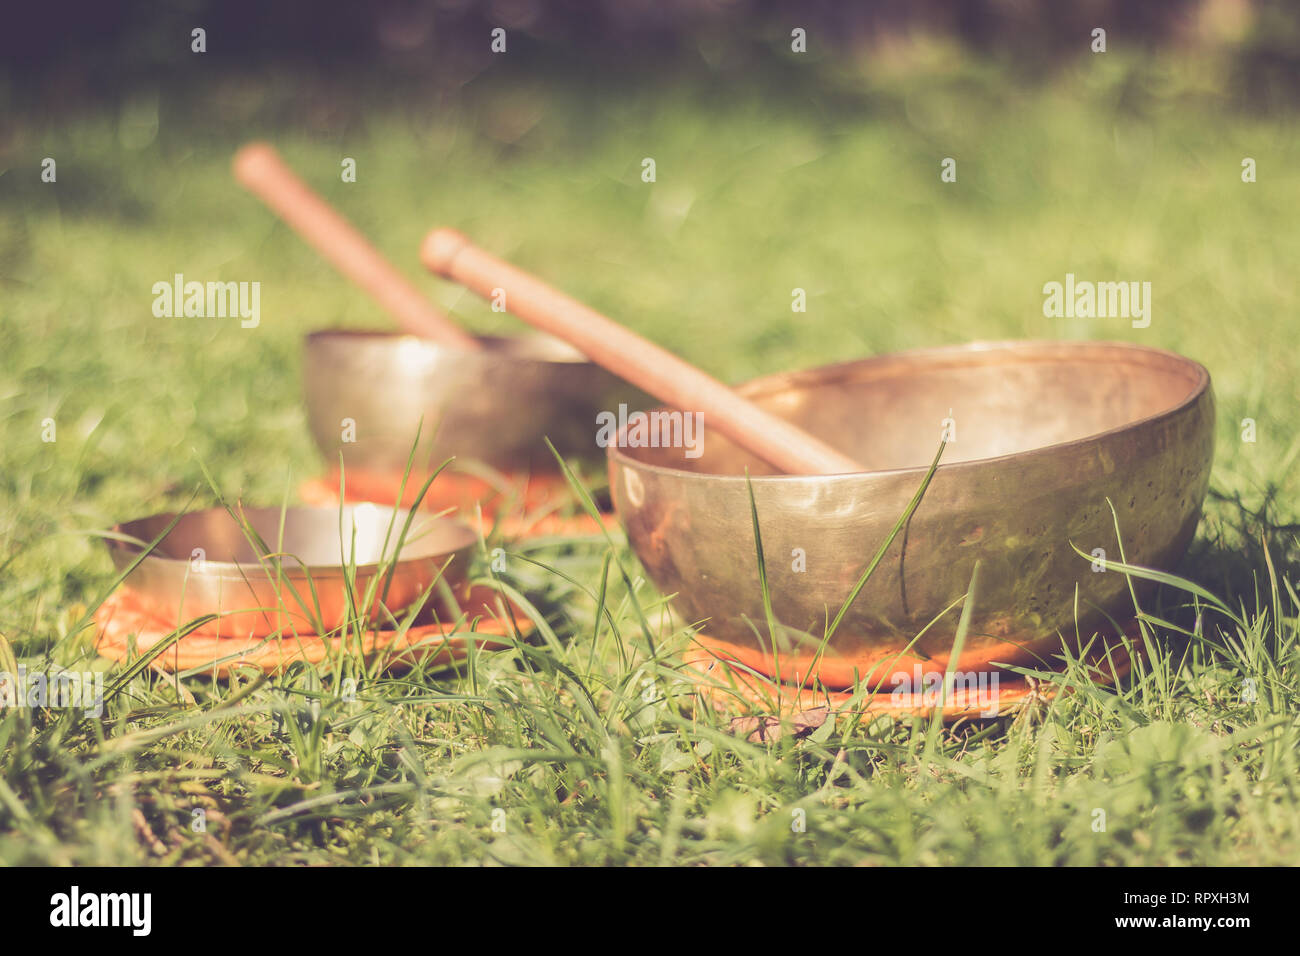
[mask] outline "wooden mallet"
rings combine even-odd
[[[412,334],[460,349],[478,349],[480,344],[439,310],[354,227],[303,182],[267,143],[252,143],[241,148],[235,155],[232,165],[235,177],[243,186],[258,197],[341,272],[368,293],[395,318],[402,329]]]
[[[422,261],[431,271],[464,286],[490,300],[497,289],[504,290],[507,310],[535,327],[571,344],[593,361],[677,410],[703,412],[708,426],[783,472],[794,474],[828,474],[864,471],[857,462],[792,424],[741,398],[730,388],[672,354],[519,269],[474,246],[467,237],[450,228],[432,231],[421,246]]]

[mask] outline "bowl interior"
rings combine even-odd
[[[1167,413],[1193,399],[1209,380],[1201,365],[1168,352],[1110,343],[1006,343],[912,352],[769,377],[737,389],[755,402],[858,459],[868,471],[927,467],[946,427],[950,436],[944,464],[993,458],[1087,438]],[[710,429],[705,414],[703,450],[699,458],[686,458],[680,448],[622,447],[620,453],[645,464],[708,474],[775,474],[772,468]]]
[[[284,571],[293,573],[302,561],[309,569],[337,568],[354,559],[357,566],[374,565],[394,557],[407,512],[366,503],[336,508],[288,508],[283,513],[283,530],[279,508],[244,509],[243,515],[272,552],[282,553],[298,560],[285,560]],[[151,557],[188,562],[198,548],[208,565],[257,564],[260,553],[243,529],[225,509],[217,508],[185,514],[152,553]],[[474,531],[457,522],[417,514],[399,552],[402,559],[421,559],[449,553],[474,543]],[[163,514],[123,524],[119,531],[148,543],[165,529],[173,515]],[[119,542],[115,544],[137,553],[141,548]]]

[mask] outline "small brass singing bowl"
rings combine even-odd
[[[338,463],[340,452],[348,474],[401,475],[415,447],[414,473],[427,474],[455,455],[458,464],[475,461],[501,471],[556,471],[558,466],[544,439],[548,437],[562,456],[599,464],[605,453],[596,443],[596,415],[623,402],[643,403],[639,393],[559,340],[539,334],[514,337],[478,337],[482,350],[460,350],[406,334],[329,329],[306,336],[304,347],[304,382],[311,433],[329,463]]]
[[[781,475],[706,427],[698,458],[679,447],[610,447],[608,469],[615,508],[648,575],[690,625],[702,625],[700,641],[764,674],[846,688],[870,679],[877,688],[898,672],[945,672],[956,632],[961,601],[980,562],[971,622],[956,668],[972,673],[993,663],[1040,667],[1057,663],[1063,641],[1134,617],[1127,577],[1104,564],[1119,559],[1115,517],[1128,563],[1166,569],[1176,566],[1194,536],[1208,484],[1214,443],[1214,404],[1208,372],[1202,365],[1167,351],[1116,343],[1006,342],[920,350],[765,377],[740,386],[739,393],[861,461],[865,472],[819,476]],[[818,656],[834,617],[922,483],[946,430],[949,442],[924,498]],[[774,642],[765,617],[745,469],[750,472],[776,629]]]
[[[212,613],[220,616],[196,629],[199,633],[235,637],[328,633],[341,627],[353,614],[371,624],[381,624],[414,606],[441,579],[454,588],[464,582],[477,537],[469,525],[418,513],[403,537],[408,512],[367,503],[346,506],[284,509],[274,508],[247,508],[240,512],[252,534],[223,507],[186,513],[123,581],[159,619],[180,626]],[[123,572],[172,521],[175,514],[160,514],[119,525],[114,531],[131,540],[109,539],[108,546],[116,567]],[[348,578],[355,571],[350,600]],[[370,604],[365,600],[377,579]]]

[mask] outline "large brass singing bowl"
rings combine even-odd
[[[181,625],[212,613],[220,616],[197,630],[224,637],[238,637],[326,633],[340,627],[354,616],[382,624],[387,612],[396,617],[416,603],[440,578],[453,586],[464,581],[477,537],[469,525],[418,513],[402,539],[408,512],[365,503],[331,508],[288,508],[282,520],[280,508],[246,508],[240,513],[256,535],[252,535],[222,507],[186,513],[124,581],[160,619]],[[121,524],[115,531],[136,541],[110,539],[108,548],[119,571],[127,569],[176,516],[161,514]],[[372,582],[376,582],[372,604],[365,604]],[[354,574],[351,603],[347,575]]]
[[[853,456],[869,471],[825,476],[781,476],[705,426],[702,456],[691,459],[673,447],[610,448],[609,467],[614,505],[650,578],[690,624],[703,624],[702,640],[764,673],[803,679],[812,670],[830,688],[915,670],[944,672],[961,608],[943,612],[967,591],[978,558],[980,570],[971,623],[958,668],[971,672],[991,662],[1040,666],[1060,653],[1062,637],[1083,636],[1134,614],[1125,576],[1072,549],[1119,560],[1112,502],[1128,562],[1160,568],[1175,566],[1192,539],[1207,489],[1213,451],[1214,407],[1209,375],[1202,365],[1166,351],[1114,343],[1010,342],[921,350],[766,377],[739,387],[743,395]],[[947,427],[951,439],[922,503],[844,618],[818,663],[816,655],[826,628],[918,489]],[[773,609],[780,624],[774,657],[762,601],[745,468],[751,475]],[[937,617],[938,621],[906,651],[915,637]]]
[[[503,471],[552,471],[558,466],[543,439],[548,437],[564,457],[599,461],[605,450],[596,446],[598,412],[617,409],[619,401],[640,404],[640,393],[558,340],[540,334],[506,338],[478,337],[482,351],[459,350],[401,333],[331,330],[307,335],[304,348],[304,383],[311,431],[319,448],[332,464],[342,455],[345,468],[351,473],[402,474],[419,433],[414,471],[425,474],[454,455],[458,462],[478,462]]]

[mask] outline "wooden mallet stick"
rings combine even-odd
[[[528,274],[474,246],[465,236],[449,228],[432,231],[422,245],[422,258],[428,269],[491,300],[496,289],[504,291],[506,310],[530,324],[565,341],[598,364],[677,410],[703,412],[707,425],[780,470],[791,474],[826,474],[864,471],[857,462],[788,422],[743,399],[725,385],[668,352]]]
[[[232,164],[236,179],[259,198],[340,271],[369,294],[394,317],[405,331],[455,348],[476,349],[480,344],[440,311],[353,226],[306,185],[284,162],[269,144],[252,143],[237,151]]]

